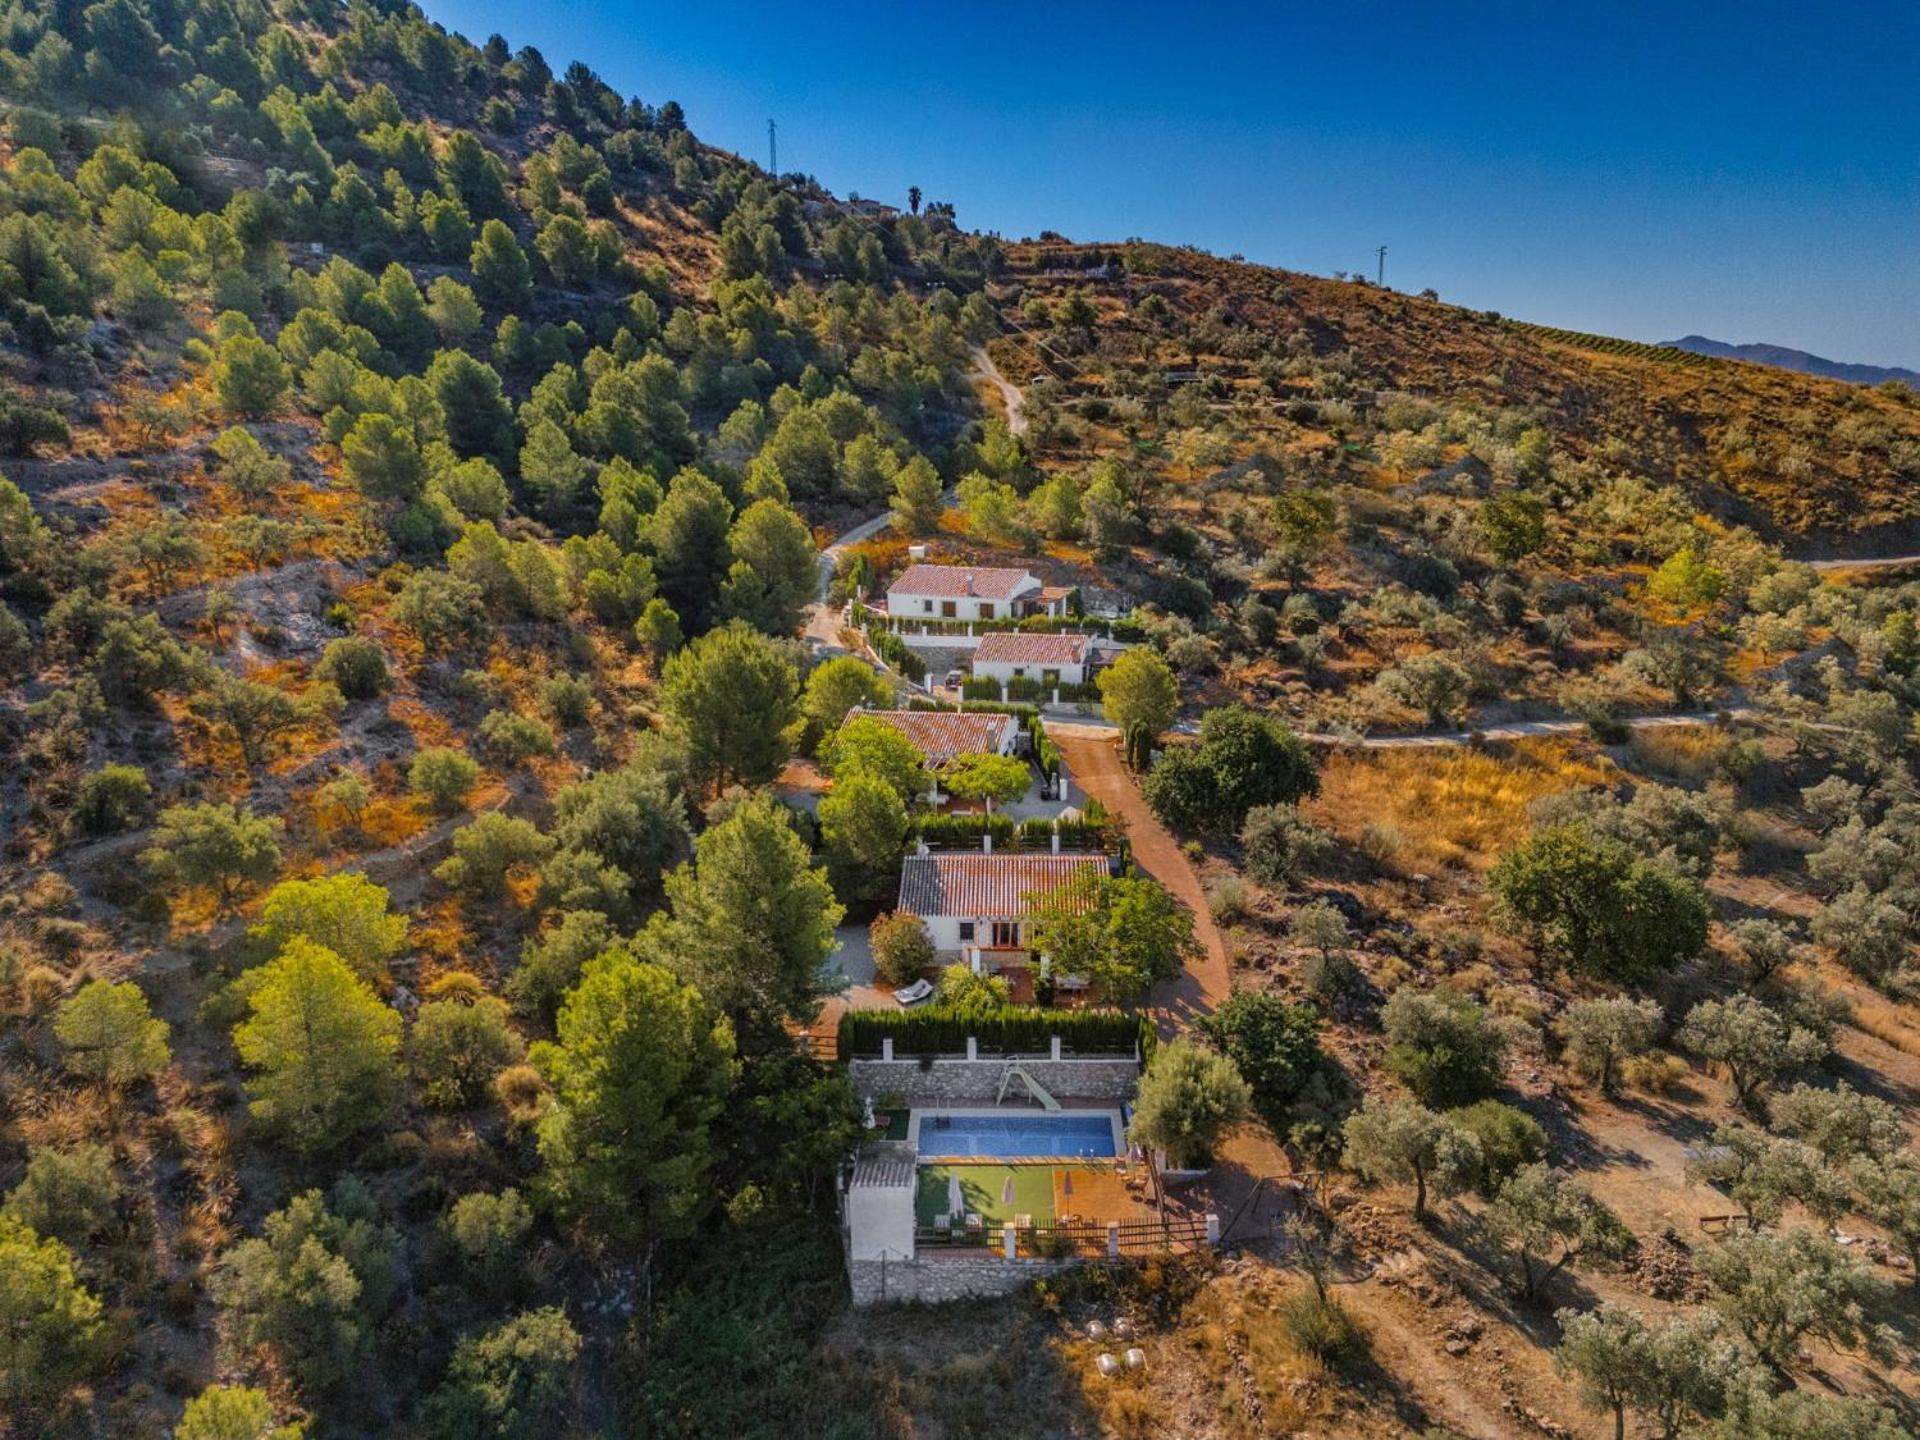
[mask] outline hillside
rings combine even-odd
[[[1808,553],[1911,550],[1920,513],[1913,481],[1920,476],[1920,404],[1909,394],[1882,393],[1752,365],[1720,364],[1661,347],[1543,327],[1348,281],[1335,281],[1156,246],[1074,247],[1041,244],[1012,247],[1002,280],[1047,303],[1079,290],[1097,307],[1102,352],[1125,352],[1097,381],[1112,392],[1155,371],[1187,371],[1204,359],[1229,387],[1221,400],[1310,400],[1325,387],[1303,372],[1303,360],[1331,361],[1350,390],[1404,393],[1423,401],[1529,415],[1582,460],[1681,488],[1700,509]],[[1161,298],[1172,318],[1142,320],[1149,295]],[[1084,388],[1069,365],[1059,377],[1072,398]],[[1030,373],[1054,368],[1025,352],[1018,363]]]
[[[1920,871],[1920,584],[1813,568],[1800,559],[1920,548],[1920,404],[1913,396],[1542,327],[1380,290],[1155,246],[999,241],[935,198],[888,212],[702,143],[668,96],[621,97],[585,63],[451,34],[412,5],[22,0],[0,52],[0,1436],[250,1440],[600,1436],[959,1440],[963,1437],[1561,1436],[1631,1425],[1701,1439],[1910,1433],[1916,1420]],[[1105,1196],[1166,1243],[954,1306],[855,1308],[843,1186],[913,1108],[855,1085],[835,1024],[864,1007],[973,1048],[976,1027],[1024,1036],[977,1065],[1100,1026],[1125,1037],[1100,1183],[990,1188],[1033,1250],[1033,1195],[1069,1214]],[[975,673],[939,698],[941,623],[873,608],[921,549],[927,562],[1010,573],[1065,613],[986,625],[1101,631],[1108,670],[1086,685]],[[900,878],[919,848],[1085,875],[1055,908],[1016,886],[1023,930],[939,955]],[[963,700],[1014,752],[936,758],[870,713]],[[986,1233],[947,1213],[961,1266],[996,1264]]]
[[[1698,335],[1688,335],[1677,340],[1662,343],[1664,347],[1720,358],[1733,359],[1806,373],[1863,385],[1875,385],[1893,382],[1909,386],[1920,383],[1920,371],[1899,367],[1835,361],[1790,347],[1763,343],[1732,344]]]

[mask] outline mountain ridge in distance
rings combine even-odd
[[[1731,344],[1693,333],[1673,341],[1660,342],[1663,347],[1720,358],[1739,360],[1865,385],[1873,385],[1893,379],[1920,387],[1920,371],[1899,367],[1835,361],[1790,347],[1766,343]]]

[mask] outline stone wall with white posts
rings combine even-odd
[[[898,1251],[849,1252],[849,1273],[853,1304],[863,1307],[883,1303],[934,1303],[1018,1293],[1035,1280],[1058,1274],[1086,1262],[1084,1257],[1046,1258],[1017,1255],[1017,1232],[1010,1226],[986,1235],[989,1245],[976,1249],[936,1249],[916,1251],[911,1244]],[[1205,1245],[1216,1250],[1223,1236],[1219,1216],[1206,1215]],[[1108,1224],[1108,1257],[1118,1262],[1123,1255],[1117,1224]]]
[[[995,1297],[1019,1292],[1036,1280],[1061,1273],[1082,1262],[1072,1259],[1056,1260],[1024,1257],[1012,1260],[984,1251],[976,1254],[946,1253],[928,1257],[849,1260],[849,1273],[853,1304],[863,1307],[883,1303],[939,1303],[972,1298]]]
[[[1066,1055],[1057,1036],[1048,1055],[980,1055],[976,1042],[970,1039],[966,1056],[914,1057],[895,1058],[892,1039],[884,1039],[881,1057],[853,1057],[848,1060],[849,1078],[857,1094],[864,1097],[899,1096],[911,1108],[997,1103],[1007,1065],[1018,1064],[1044,1089],[1061,1101],[1131,1102],[1139,1082],[1140,1062],[1136,1057],[1105,1056],[1080,1058]]]

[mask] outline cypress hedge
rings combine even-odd
[[[842,1059],[882,1054],[882,1039],[892,1038],[896,1059],[928,1055],[965,1055],[967,1038],[975,1038],[983,1052],[1047,1054],[1054,1036],[1060,1036],[1064,1048],[1080,1056],[1101,1055],[1132,1056],[1137,1045],[1143,1063],[1150,1057],[1156,1037],[1152,1024],[1143,1017],[1115,1010],[1052,1010],[1010,1005],[997,1010],[972,1011],[933,1006],[908,1011],[850,1010],[841,1016],[838,1028],[838,1052]]]

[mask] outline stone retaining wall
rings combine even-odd
[[[974,1255],[943,1255],[937,1259],[849,1261],[852,1298],[855,1306],[910,1302],[935,1303],[1016,1293],[1038,1279],[1058,1274],[1082,1262],[1074,1259],[1007,1258],[989,1253]]]
[[[1044,1089],[1061,1101],[1097,1101],[1118,1104],[1132,1099],[1139,1083],[1140,1065],[1133,1059],[1021,1059],[1011,1062],[1001,1058],[972,1060],[957,1058],[935,1059],[927,1070],[915,1059],[892,1060],[857,1058],[848,1061],[849,1076],[856,1093],[865,1096],[901,1095],[911,1107],[995,1104],[1007,1063],[1017,1063]],[[1026,1090],[1016,1079],[1009,1087],[1009,1097],[1027,1098]]]

